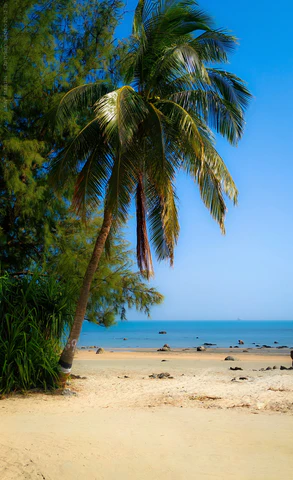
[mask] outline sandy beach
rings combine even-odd
[[[247,352],[215,349],[204,352],[186,351],[165,352],[147,351],[131,351],[107,352],[97,356],[94,351],[77,351],[73,374],[84,378],[71,379],[66,396],[35,393],[13,396],[0,401],[0,480],[23,479],[67,480],[72,479],[107,480],[183,479],[188,478],[223,479],[253,480],[290,478],[293,468],[293,370],[279,370],[281,365],[290,367],[291,363],[287,350],[251,350]],[[225,361],[226,355],[231,355],[239,360]],[[156,378],[161,373],[170,374],[164,378]],[[243,370],[232,371],[229,367],[239,367]],[[277,368],[264,371],[268,366]]]

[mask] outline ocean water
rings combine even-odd
[[[293,348],[293,321],[154,321],[120,321],[113,327],[107,329],[88,322],[84,322],[78,346],[96,346],[115,349],[124,348],[160,348],[164,343],[168,343],[172,348],[185,348],[198,346],[207,343],[212,343],[219,347],[227,347],[237,345],[239,339],[243,340],[246,347],[254,347],[253,342],[262,345],[278,346],[273,342],[278,342],[279,346],[285,345]],[[166,330],[167,334],[162,335],[158,332]],[[123,338],[127,338],[126,342]]]

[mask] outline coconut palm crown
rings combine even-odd
[[[244,114],[250,95],[242,79],[216,65],[228,63],[228,55],[235,49],[236,39],[223,30],[216,29],[211,18],[198,8],[196,1],[162,0],[140,0],[135,11],[132,34],[128,43],[127,52],[120,61],[120,68],[123,84],[117,88],[102,81],[74,88],[64,96],[58,108],[56,119],[59,125],[64,126],[72,113],[83,108],[92,107],[92,119],[80,132],[65,151],[53,161],[52,174],[56,187],[61,187],[73,173],[76,177],[73,205],[77,212],[82,213],[95,208],[104,200],[104,227],[99,234],[91,262],[85,280],[87,286],[81,296],[77,310],[81,319],[82,313],[80,303],[90,291],[90,277],[98,266],[99,256],[111,234],[111,230],[127,219],[131,200],[135,195],[137,224],[137,257],[140,270],[149,276],[153,273],[151,253],[148,236],[148,231],[158,259],[169,259],[173,264],[174,250],[179,234],[179,226],[176,202],[175,181],[177,173],[183,169],[193,178],[199,189],[202,200],[224,233],[224,224],[226,209],[225,196],[237,204],[237,188],[223,160],[216,150],[214,133],[220,134],[233,145],[237,144],[243,133],[244,123]]]

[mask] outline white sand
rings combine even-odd
[[[132,480],[159,479],[177,480],[202,478],[207,479],[228,480],[236,477],[241,480],[272,480],[293,477],[293,371],[252,371],[264,367],[283,364],[290,367],[290,360],[282,355],[246,354],[237,353],[238,362],[223,362],[224,354],[205,352],[199,354],[189,353],[108,353],[104,355],[83,352],[78,354],[73,373],[87,376],[87,380],[72,380],[70,388],[79,395],[69,397],[34,394],[24,397],[13,397],[0,401],[0,480],[27,479],[65,480],[74,479]],[[169,371],[173,379],[150,379],[149,374]],[[228,367],[237,365],[244,369],[239,372],[231,372]],[[247,376],[249,380],[231,381],[233,377]]]

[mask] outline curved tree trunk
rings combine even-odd
[[[101,257],[107,238],[109,234],[112,222],[112,214],[106,207],[104,214],[103,223],[95,244],[95,246],[90,261],[85,274],[76,309],[74,320],[67,343],[61,355],[59,362],[61,372],[60,373],[60,382],[64,385],[69,374],[70,374],[76,347],[80,334],[87,307],[91,285]]]

